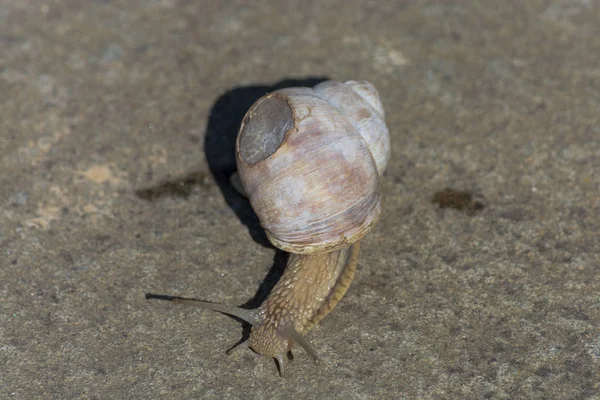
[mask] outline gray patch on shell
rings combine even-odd
[[[277,151],[284,139],[285,135],[293,126],[293,115],[290,107],[284,98],[277,96],[269,96],[260,100],[255,104],[247,115],[246,120],[240,132],[239,145],[239,153],[242,160],[249,164],[255,164],[267,158]]]

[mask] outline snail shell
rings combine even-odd
[[[237,164],[244,189],[270,241],[277,247],[287,252],[307,254],[335,251],[358,240],[370,231],[378,220],[381,212],[380,179],[389,157],[389,134],[384,121],[384,113],[377,91],[368,81],[350,81],[346,82],[326,81],[312,88],[291,88],[275,91],[258,100],[247,113],[242,123],[237,143]]]

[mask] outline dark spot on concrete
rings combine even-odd
[[[464,370],[459,366],[450,366],[449,368],[448,366],[447,372],[450,374],[460,374],[464,372]]]
[[[447,188],[435,193],[431,200],[433,203],[438,204],[440,208],[450,208],[465,212],[472,217],[475,213],[484,209],[486,205],[485,200],[482,196],[474,195],[473,193],[465,191],[461,191],[450,188]]]
[[[471,264],[465,264],[461,266],[461,268],[463,271],[467,271],[473,269],[473,265]]]
[[[457,255],[454,253],[449,253],[447,254],[443,254],[440,256],[442,260],[443,261],[447,264],[451,265],[455,263],[457,259]]]
[[[374,371],[370,369],[360,369],[359,372],[359,376],[366,377],[370,377],[374,375]]]
[[[153,201],[165,197],[177,197],[187,199],[195,187],[209,187],[212,183],[207,173],[203,172],[194,172],[185,176],[161,182],[155,186],[135,191],[136,196],[147,201]]]
[[[535,371],[535,374],[541,377],[545,377],[549,376],[552,372],[552,371],[549,367],[543,366],[542,366]]]

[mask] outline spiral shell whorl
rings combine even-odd
[[[379,175],[381,176],[387,165],[389,157],[389,133],[384,118],[384,111],[378,94],[372,84],[366,81],[348,81],[344,83],[333,81],[326,81],[314,87],[315,92],[325,99],[351,122],[366,142],[376,163]]]

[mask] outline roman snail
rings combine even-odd
[[[303,87],[286,88],[269,93],[255,102],[243,119],[236,144],[237,167],[243,188],[271,243],[278,248],[291,253],[284,274],[260,307],[252,310],[195,300],[175,298],[175,302],[199,305],[204,308],[236,316],[251,323],[250,346],[257,353],[275,358],[283,376],[285,357],[295,341],[317,361],[317,353],[305,337],[309,330],[330,312],[344,295],[354,276],[359,249],[359,240],[375,226],[381,214],[381,178],[389,157],[389,134],[384,119],[384,111],[378,93],[371,83],[364,81],[326,81],[311,88]]]

